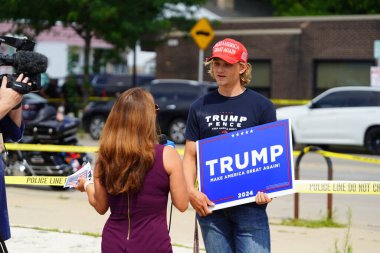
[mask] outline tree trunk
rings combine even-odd
[[[90,60],[91,42],[92,36],[90,32],[86,31],[86,33],[84,37],[85,44],[84,49],[84,64],[83,75],[84,73],[83,80],[84,89],[85,95],[84,93],[85,98],[86,98],[92,94],[92,91],[90,83],[90,74],[89,76],[90,70],[89,72],[90,64]]]

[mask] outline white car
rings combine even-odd
[[[312,100],[306,105],[281,107],[277,109],[277,116],[278,120],[290,118],[292,126],[293,142],[296,143],[310,145],[339,145],[360,146],[364,147],[373,154],[380,154],[380,87],[356,86],[341,87],[332,88],[324,92]]]

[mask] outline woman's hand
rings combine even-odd
[[[86,181],[86,179],[82,177],[78,179],[78,185],[74,188],[76,189],[82,192],[83,192],[85,191],[84,186],[84,185]]]

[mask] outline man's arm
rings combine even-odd
[[[188,189],[190,202],[193,207],[200,216],[205,216],[212,213],[208,207],[214,205],[208,198],[205,194],[197,190],[194,185],[196,177],[197,172],[196,167],[196,142],[187,140],[186,143],[184,155],[183,160],[183,164],[185,175],[185,177]]]

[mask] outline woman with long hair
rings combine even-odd
[[[98,156],[94,170],[94,182],[80,179],[77,189],[86,192],[90,203],[98,213],[105,214],[110,207],[110,215],[104,227],[102,235],[102,253],[132,252],[159,253],[173,252],[171,244],[166,220],[168,195],[169,191],[172,202],[177,209],[184,213],[188,206],[188,194],[180,157],[177,151],[172,147],[158,144],[158,138],[156,122],[156,114],[158,109],[151,94],[142,88],[132,88],[121,94],[116,101],[107,120],[101,135]]]

